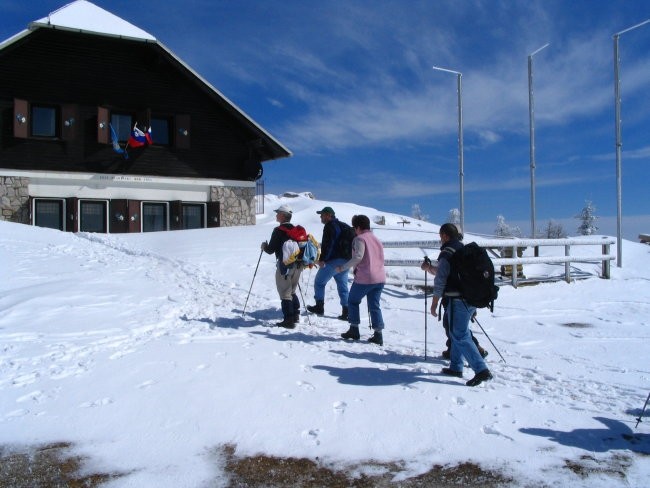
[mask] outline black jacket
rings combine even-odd
[[[452,258],[455,252],[463,247],[463,243],[457,240],[452,240],[442,245],[440,253],[438,257],[438,261],[447,260],[449,264],[449,275],[448,275],[444,291],[445,295],[454,294],[458,294],[460,289],[460,284],[457,275],[454,271],[452,264]]]
[[[287,233],[279,227],[284,227],[288,229],[293,228],[293,224],[287,222],[282,224],[279,226],[274,228],[270,239],[266,247],[265,252],[268,254],[275,254],[277,260],[282,261],[282,248],[284,243],[289,239]]]

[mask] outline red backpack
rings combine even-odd
[[[304,242],[308,240],[308,234],[304,227],[300,225],[296,225],[290,228],[283,226],[278,227],[285,232],[289,238],[289,239],[293,240],[297,242]]]

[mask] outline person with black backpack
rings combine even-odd
[[[320,259],[317,264],[319,268],[314,281],[314,297],[317,304],[307,306],[307,310],[318,315],[324,315],[325,288],[330,279],[334,278],[337,288],[342,312],[337,318],[341,320],[348,320],[348,268],[337,273],[336,268],[347,262],[351,256],[352,241],[355,236],[354,230],[347,224],[338,220],[332,207],[327,206],[316,212],[324,225],[321,243],[321,252]]]
[[[461,235],[454,224],[446,223],[440,229],[439,233],[442,244],[434,281],[431,314],[436,318],[439,301],[444,298],[448,303],[444,313],[448,314],[449,334],[451,339],[450,358],[450,367],[441,369],[443,374],[460,378],[464,377],[462,372],[465,359],[476,375],[465,383],[469,386],[476,386],[485,381],[492,379],[493,377],[476,345],[472,340],[469,323],[476,311],[476,307],[468,303],[461,294],[462,286],[454,258],[454,254],[460,251],[464,246],[460,239]]]

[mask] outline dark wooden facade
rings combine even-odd
[[[257,178],[261,161],[289,156],[288,152],[157,43],[48,28],[38,28],[0,51],[0,168],[59,171],[251,180]],[[131,150],[128,160],[114,152],[109,144],[110,133],[104,117],[114,111],[132,114],[140,127],[147,126],[153,116],[169,120],[169,145],[155,145],[144,148]],[[60,120],[56,138],[28,137],[29,119],[21,124],[15,117],[19,114],[28,115],[29,105],[35,103],[57,106]],[[72,126],[63,124],[73,118]]]
[[[138,38],[59,27],[48,23],[36,22],[29,29],[0,45],[0,218],[70,231],[109,232],[133,232],[251,224],[255,222],[255,182],[262,174],[262,162],[290,156],[290,152],[166,48],[148,35]],[[112,144],[110,124],[116,117],[129,122],[124,125],[128,131],[135,122],[141,130],[153,125],[153,144],[137,148],[127,148],[128,158],[115,151]],[[65,9],[88,8],[87,4],[72,3]],[[47,130],[42,130],[39,118],[44,112]],[[106,15],[105,11],[92,6],[98,15]]]

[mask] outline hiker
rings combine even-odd
[[[354,280],[349,292],[348,301],[348,321],[350,325],[349,330],[340,336],[344,339],[360,340],[359,330],[360,318],[359,306],[363,297],[367,297],[367,301],[371,320],[371,324],[374,334],[367,341],[382,346],[383,342],[382,330],[385,328],[380,307],[380,301],[386,278],[384,266],[384,254],[382,242],[371,232],[369,218],[364,215],[355,215],[351,222],[356,235],[352,242],[352,255],[350,260],[335,269],[339,273],[353,267]]]
[[[449,360],[451,354],[450,350],[451,346],[451,339],[449,329],[449,315],[447,310],[450,298],[443,296],[440,303],[444,311],[442,318],[442,322],[446,337],[446,349],[442,353],[443,359]],[[425,260],[421,265],[421,269],[434,275],[435,275],[439,264],[432,264],[429,260]],[[480,354],[483,358],[487,357],[488,351],[480,346],[478,339],[473,334],[470,329],[470,335]],[[438,263],[443,255],[443,254],[442,249],[438,257]],[[462,234],[458,233],[458,240],[462,242]],[[471,318],[472,320],[476,315],[476,311]]]
[[[325,287],[331,278],[335,280],[342,312],[337,318],[341,320],[348,320],[348,268],[338,273],[335,268],[344,264],[351,258],[351,240],[349,236],[353,232],[348,225],[340,221],[336,218],[334,210],[327,206],[316,212],[324,225],[321,243],[321,255],[317,265],[319,269],[316,274],[314,284],[314,297],[317,304],[307,306],[307,310],[318,315],[324,315]]]
[[[264,241],[261,245],[261,250],[269,254],[275,254],[277,262],[276,265],[275,280],[278,293],[281,300],[281,307],[283,315],[283,320],[275,325],[290,329],[295,328],[295,324],[299,323],[300,311],[300,302],[296,294],[296,289],[299,283],[300,276],[303,269],[301,265],[296,264],[288,267],[283,264],[282,259],[283,244],[289,239],[287,234],[281,227],[289,229],[294,227],[290,222],[292,217],[292,208],[288,205],[281,205],[278,209],[274,210],[276,214],[276,220],[280,225],[273,229],[271,237],[269,241]]]
[[[435,275],[431,308],[432,315],[436,318],[439,301],[444,297],[448,302],[445,312],[448,316],[449,334],[451,340],[450,355],[450,366],[442,369],[442,374],[462,378],[464,360],[465,358],[476,375],[465,383],[469,386],[476,386],[485,381],[492,379],[492,375],[471,336],[469,326],[470,320],[476,311],[475,307],[468,304],[460,295],[457,279],[451,271],[451,258],[455,252],[464,246],[460,241],[462,237],[455,225],[447,222],[440,229],[439,233],[442,244]]]

